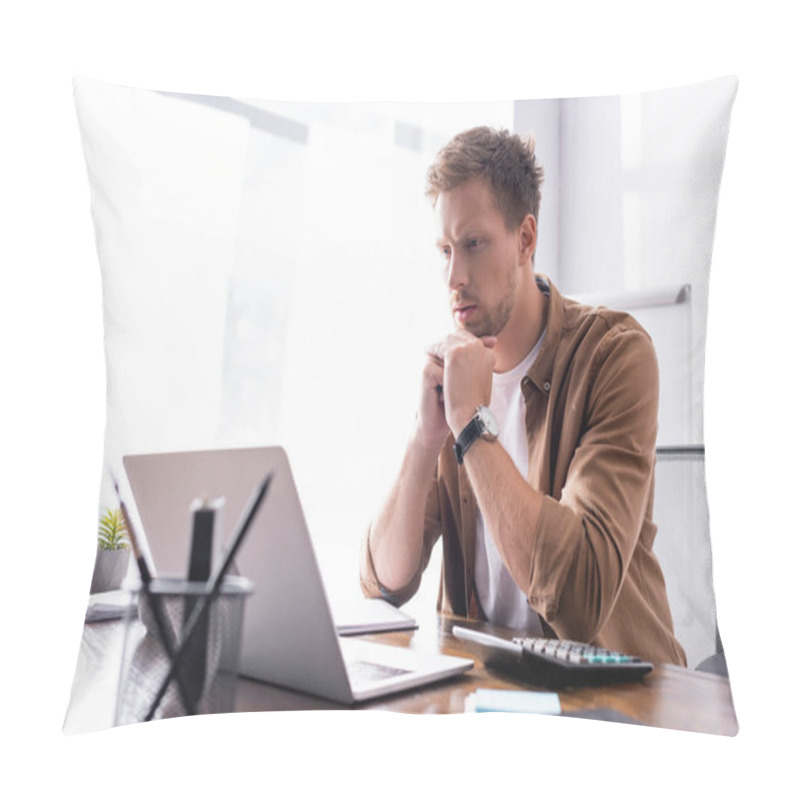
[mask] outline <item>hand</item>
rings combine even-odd
[[[431,347],[428,351],[429,359],[442,369],[441,382],[445,422],[456,438],[472,418],[479,405],[489,405],[491,397],[492,375],[496,360],[494,349],[496,337],[477,337],[462,328]]]
[[[444,370],[441,362],[427,354],[423,370],[420,403],[417,418],[417,439],[425,448],[437,453],[444,444],[449,430],[444,413],[444,406],[442,392],[442,385],[444,381]]]

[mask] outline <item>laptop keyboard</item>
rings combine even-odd
[[[352,684],[361,683],[369,683],[409,673],[409,670],[363,661],[355,661],[347,663],[347,669],[348,675]]]

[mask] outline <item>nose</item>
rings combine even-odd
[[[457,256],[455,249],[450,252],[446,268],[448,289],[457,290],[468,284],[468,277],[465,260]]]

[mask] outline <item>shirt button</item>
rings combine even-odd
[[[551,386],[550,382],[545,382],[543,385],[545,392],[549,392],[551,387]]]

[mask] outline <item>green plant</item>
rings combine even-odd
[[[116,550],[127,549],[129,545],[127,537],[127,529],[121,509],[107,509],[105,513],[99,521],[98,538],[98,544],[99,548],[107,550]]]

